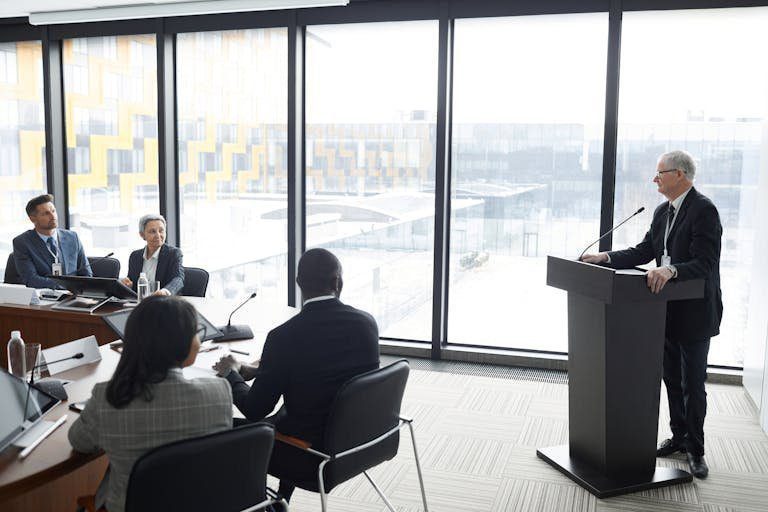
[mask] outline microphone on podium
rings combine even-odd
[[[645,210],[645,207],[640,207],[638,210],[618,224],[613,227],[608,231],[602,235],[583,250],[577,259],[577,261],[581,261],[582,258],[588,249],[592,247],[606,236],[610,234],[625,223],[631,219]]]
[[[232,325],[231,321],[233,314],[249,301],[257,296],[257,292],[254,292],[234,309],[230,314],[227,325],[219,328],[224,335],[211,341],[220,342],[240,340],[253,338],[253,334],[251,328],[247,325]]]

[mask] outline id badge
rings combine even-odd
[[[671,265],[671,257],[667,255],[663,255],[661,259],[661,263],[660,267],[665,267],[669,265]]]
[[[57,276],[61,276],[62,274],[62,264],[58,262],[54,262],[52,265],[52,275]]]

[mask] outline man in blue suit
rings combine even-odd
[[[31,199],[27,204],[26,211],[34,227],[13,239],[13,251],[16,268],[23,284],[31,288],[58,288],[57,283],[47,277],[51,274],[92,276],[92,271],[76,232],[58,228],[58,219],[53,196],[46,194]]]

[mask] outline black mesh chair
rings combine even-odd
[[[87,257],[94,277],[113,278],[118,278],[119,276],[121,266],[118,259],[110,257]]]
[[[359,375],[346,382],[339,391],[332,406],[326,425],[324,452],[316,450],[301,440],[279,434],[275,435],[277,442],[283,442],[316,456],[318,461],[317,480],[296,481],[286,478],[299,488],[320,493],[322,512],[327,511],[327,495],[334,487],[355,476],[363,473],[391,512],[396,510],[366,471],[371,468],[394,457],[398,450],[400,429],[408,425],[411,436],[424,510],[428,512],[426,496],[413,427],[413,420],[400,415],[401,404],[409,373],[409,366],[407,360],[400,360],[388,366]],[[272,474],[280,479],[282,475]]]
[[[274,428],[265,423],[255,423],[229,430],[164,445],[144,454],[133,467],[128,484],[125,512],[167,512],[176,510],[188,512],[255,512],[276,504],[288,511],[287,502],[277,498],[274,492],[266,487],[266,474],[274,439]]]
[[[209,279],[209,273],[204,269],[192,267],[184,267],[184,285],[181,291],[180,295],[185,296],[205,297],[206,292]]]
[[[4,276],[4,283],[11,284],[22,284],[20,275],[18,273],[16,267],[13,253],[9,253],[7,261]]]

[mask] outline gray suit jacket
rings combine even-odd
[[[164,381],[153,386],[153,401],[147,402],[142,397],[137,397],[125,407],[116,409],[106,401],[106,382],[97,384],[93,389],[92,396],[84,410],[69,430],[69,441],[76,451],[88,453],[104,450],[109,458],[110,469],[108,474],[106,507],[111,512],[122,512],[124,508],[128,481],[133,465],[140,456],[153,448],[175,441],[232,428],[232,397],[230,387],[226,380],[218,378],[185,379],[180,369],[171,369]]]

